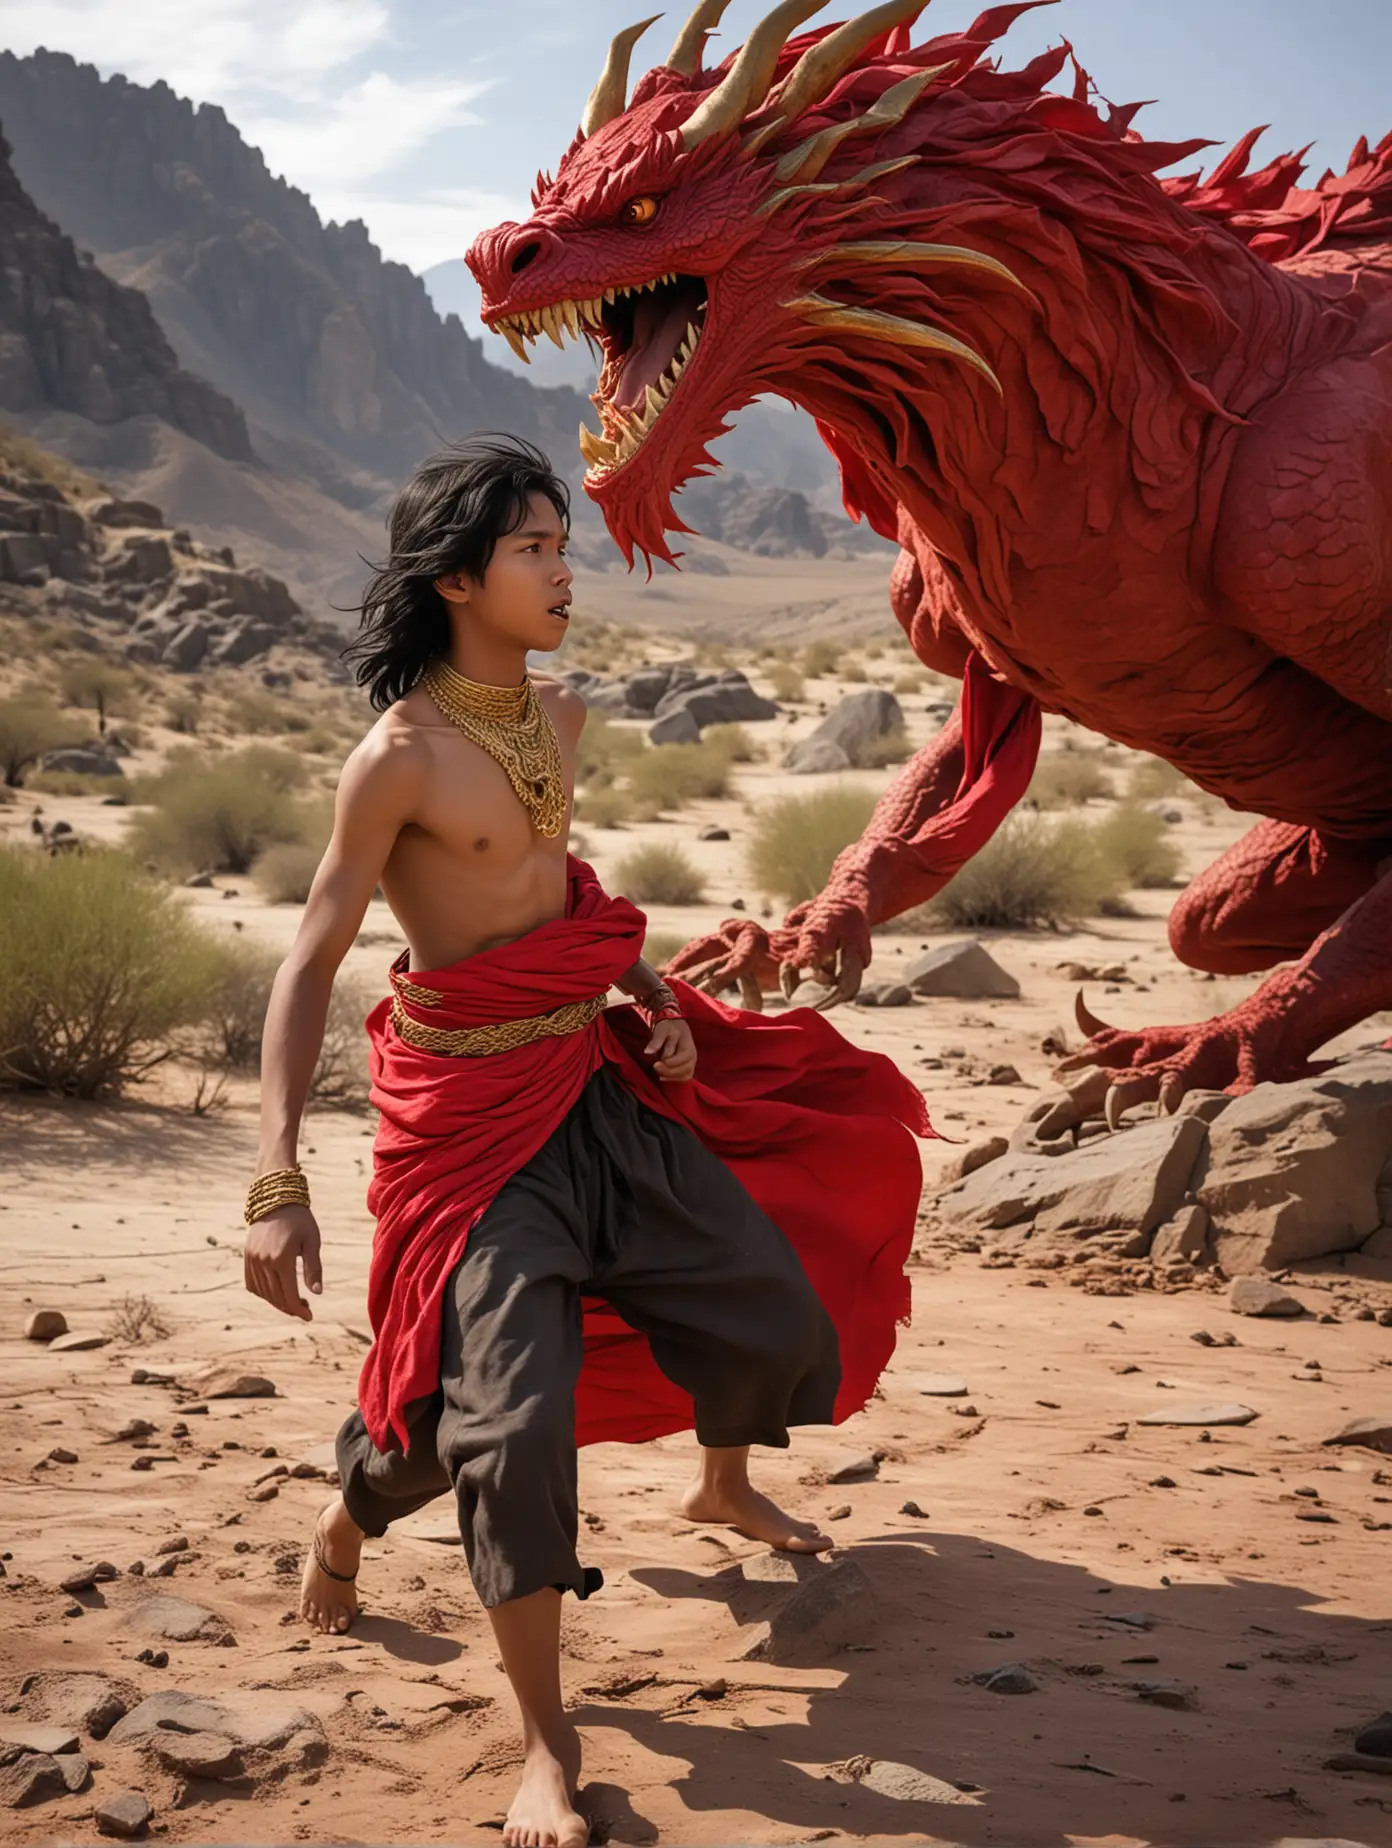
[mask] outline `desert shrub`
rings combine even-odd
[[[709,726],[702,734],[701,743],[724,757],[728,763],[750,763],[760,760],[763,750],[742,723],[729,722]]]
[[[304,904],[323,856],[321,847],[307,842],[287,841],[270,847],[255,862],[252,875],[263,896],[272,904]]]
[[[1097,840],[1102,851],[1119,869],[1127,886],[1145,889],[1165,888],[1174,884],[1179,874],[1181,862],[1179,851],[1168,837],[1167,826],[1160,815],[1148,809],[1126,803],[1097,824]]]
[[[786,703],[802,702],[805,696],[805,685],[803,673],[790,662],[778,661],[768,668],[768,677],[775,700]]]
[[[78,742],[83,731],[49,699],[35,692],[0,700],[0,769],[7,787],[20,787],[23,783],[26,770],[45,752]]]
[[[617,786],[609,786],[582,793],[575,800],[573,814],[584,823],[603,829],[619,829],[635,817],[635,803],[627,789]]]
[[[684,948],[689,939],[681,934],[672,932],[648,931],[645,937],[640,957],[654,968],[660,969]]]
[[[172,1330],[162,1311],[147,1295],[137,1297],[128,1294],[115,1304],[106,1324],[106,1332],[110,1338],[125,1344],[137,1345],[168,1338]]]
[[[370,1090],[369,1045],[364,1022],[380,997],[370,985],[341,974],[334,984],[320,1056],[310,1088],[311,1101],[357,1107],[367,1102]]]
[[[0,938],[6,949],[0,964],[0,1082],[11,1088],[41,1089],[81,1098],[119,1094],[175,1052],[183,1034],[201,1019],[217,960],[217,946],[173,896],[120,854],[96,852],[56,857],[11,848],[0,853]]]
[[[891,690],[897,695],[908,695],[921,694],[929,690],[929,685],[922,673],[910,672],[898,675],[891,684]]]
[[[863,683],[867,681],[868,677],[866,669],[860,661],[851,659],[844,662],[840,669],[840,675],[843,680],[850,683]]]
[[[34,793],[62,797],[119,795],[127,800],[125,779],[119,777],[101,776],[69,771],[37,771],[28,773],[24,787]]]
[[[189,689],[176,691],[166,701],[163,713],[163,723],[170,729],[185,736],[197,733],[202,712],[202,693]]]
[[[813,897],[824,888],[837,855],[863,834],[876,804],[872,793],[842,783],[806,796],[790,796],[768,803],[757,812],[747,857],[750,875],[762,892],[793,905]]]
[[[642,733],[635,729],[625,729],[613,724],[600,712],[587,717],[576,751],[576,781],[590,791],[611,786],[628,762],[646,749]]]
[[[64,705],[96,711],[99,733],[105,734],[108,715],[129,714],[135,695],[135,688],[130,671],[115,663],[91,656],[84,656],[64,664],[58,680]]]
[[[254,746],[210,762],[179,764],[139,793],[154,804],[153,811],[134,818],[128,840],[137,855],[175,876],[205,869],[244,874],[271,846],[308,839],[314,817],[292,794],[308,778],[304,765],[290,753]]]
[[[627,763],[627,783],[638,814],[649,818],[694,799],[723,797],[728,793],[730,761],[723,751],[704,742],[650,747]]]
[[[1129,776],[1127,793],[1133,801],[1170,797],[1184,793],[1194,794],[1194,787],[1179,769],[1159,757],[1146,756],[1134,765]]]
[[[865,740],[858,748],[855,761],[858,768],[881,768],[904,763],[912,754],[912,747],[902,725],[878,737]]]
[[[223,692],[224,710],[236,729],[245,732],[269,735],[302,732],[310,729],[313,721],[310,713],[288,698],[255,688],[239,688]]]
[[[686,905],[700,902],[704,895],[704,879],[699,870],[679,848],[661,844],[651,844],[634,850],[615,866],[612,882],[615,888],[638,904]]]
[[[265,1015],[280,958],[264,946],[237,942],[224,946],[209,985],[208,1002],[195,1053],[205,1070],[249,1077],[259,1069]],[[379,997],[368,985],[340,972],[332,992],[321,1053],[308,1094],[314,1101],[353,1104],[365,1101],[369,1090],[368,1044],[363,1022]]]
[[[841,652],[838,646],[828,638],[819,638],[806,645],[802,652],[802,669],[808,678],[824,677],[835,671],[841,658]]]
[[[695,651],[695,660],[698,665],[715,670],[724,670],[735,666],[735,658],[731,649],[727,644],[716,641],[702,643]]]
[[[1095,827],[1076,819],[1045,819],[1027,812],[1013,814],[931,903],[900,923],[907,928],[922,928],[925,917],[954,929],[1023,929],[1064,923],[1116,907],[1126,883],[1114,861],[1102,849]]]
[[[1051,810],[1085,803],[1090,800],[1110,798],[1115,794],[1113,781],[1092,753],[1065,751],[1040,758],[1026,795],[1042,809]]]

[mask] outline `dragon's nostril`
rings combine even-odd
[[[511,263],[512,274],[516,275],[526,268],[539,255],[541,247],[537,241],[531,241],[521,246],[514,254]]]

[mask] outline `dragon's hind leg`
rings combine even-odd
[[[1267,820],[1256,826],[1186,892],[1176,906],[1169,929],[1177,955],[1192,966],[1227,974],[1249,973],[1292,957],[1239,1006],[1208,1021],[1133,1031],[1102,1028],[1058,1069],[1065,1074],[1091,1068],[1113,1075],[1105,1107],[1111,1123],[1130,1105],[1157,1098],[1172,1110],[1189,1088],[1216,1089],[1240,1093],[1263,1081],[1286,1081],[1310,1074],[1312,1054],[1349,1028],[1392,1005],[1392,837],[1371,841],[1332,840],[1314,830]]]

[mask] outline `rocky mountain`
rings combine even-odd
[[[247,413],[258,449],[272,462],[297,465],[350,505],[364,505],[446,438],[476,428],[505,428],[554,446],[559,458],[571,459],[582,401],[570,390],[540,391],[490,365],[456,318],[437,315],[422,281],[404,266],[384,260],[360,222],[324,225],[307,196],[272,174],[219,108],[191,105],[162,83],[147,87],[99,73],[64,54],[41,51],[26,59],[0,53],[0,110],[21,179],[35,198],[115,277],[142,289],[183,362],[231,394]]]
[[[217,389],[182,368],[143,295],[110,279],[33,203],[13,172],[8,144],[0,136],[0,406],[16,412],[65,411],[105,426],[145,414],[157,417],[226,459],[249,460],[253,451],[241,410]]]
[[[797,489],[756,483],[728,467],[718,475],[693,481],[684,486],[678,506],[683,518],[703,536],[736,549],[768,557],[846,555],[850,553],[882,551],[891,557],[895,549],[866,526],[854,524],[842,513],[829,511]]]

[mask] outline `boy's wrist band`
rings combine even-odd
[[[283,1206],[292,1204],[310,1207],[308,1180],[297,1163],[293,1167],[271,1171],[257,1176],[249,1188],[244,1209],[244,1222],[249,1226]]]

